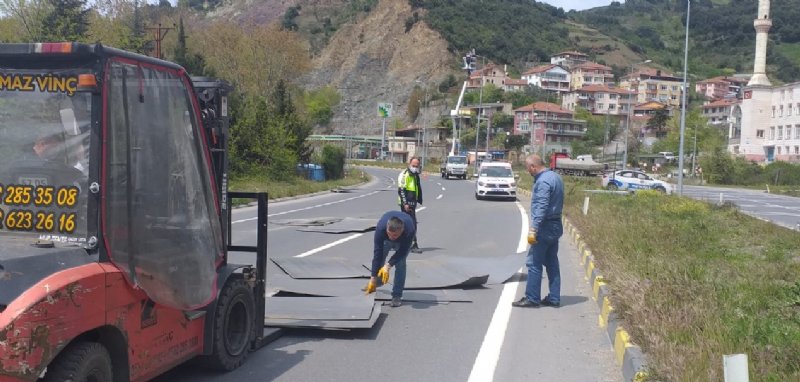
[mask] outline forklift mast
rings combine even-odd
[[[227,246],[231,244],[230,237],[230,223],[228,207],[228,167],[227,144],[230,120],[228,109],[228,96],[233,89],[229,83],[223,80],[207,77],[191,77],[192,82],[199,105],[206,138],[211,156],[213,173],[216,187],[216,191],[219,196],[221,225],[223,236],[223,241]]]

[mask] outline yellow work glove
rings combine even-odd
[[[369,295],[370,294],[375,292],[377,288],[377,286],[375,281],[372,277],[365,288],[364,287],[365,294]]]
[[[391,266],[387,263],[378,271],[377,275],[381,280],[382,284],[384,284],[388,283],[390,275],[390,270]]]
[[[537,242],[537,231],[532,229],[528,231],[527,241],[529,245],[535,245]]]

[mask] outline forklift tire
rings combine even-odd
[[[44,382],[113,382],[113,376],[111,358],[106,348],[101,344],[94,342],[78,342],[70,345],[61,352],[52,363],[47,366],[47,371],[43,379]]]
[[[212,341],[212,354],[206,357],[207,364],[213,369],[221,371],[231,371],[242,365],[250,351],[256,328],[255,321],[255,301],[252,288],[241,278],[234,275],[229,279],[219,295],[213,319],[214,334]]]

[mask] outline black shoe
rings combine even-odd
[[[548,296],[541,300],[541,305],[546,306],[557,308],[561,307],[560,306],[560,302],[552,302],[549,297],[550,296]]]
[[[512,306],[515,307],[519,307],[536,308],[540,307],[540,304],[531,301],[525,297],[522,297],[520,300],[512,302]]]
[[[402,301],[401,297],[392,297],[390,305],[392,307],[399,307],[402,305]]]
[[[410,251],[413,253],[422,253],[423,251],[416,245],[415,245],[411,247]]]

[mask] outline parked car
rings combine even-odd
[[[671,194],[673,190],[672,184],[665,182],[654,178],[641,171],[631,170],[618,170],[613,172],[604,174],[602,178],[602,186],[610,190],[627,190],[634,191],[644,189],[653,189],[667,194]]]
[[[509,163],[503,162],[483,162],[478,172],[478,177],[476,183],[475,198],[479,200],[486,198],[501,198],[505,199],[516,200],[516,178]]]

